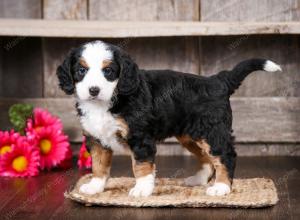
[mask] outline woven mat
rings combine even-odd
[[[275,205],[278,201],[277,191],[273,182],[271,179],[260,178],[246,179],[234,179],[233,183],[232,192],[228,195],[219,197],[217,196],[209,196],[205,194],[206,186],[199,186],[191,187],[185,186],[182,179],[156,178],[156,186],[153,195],[146,198],[134,198],[128,196],[129,189],[134,186],[134,178],[121,177],[119,178],[110,178],[104,192],[96,194],[91,196],[79,193],[79,187],[90,180],[92,174],[89,174],[82,177],[71,191],[65,192],[65,197],[87,205],[111,206],[136,207],[228,207],[251,208],[265,207]]]

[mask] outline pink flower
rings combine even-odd
[[[85,168],[91,168],[92,164],[92,159],[90,153],[87,151],[86,146],[86,141],[84,137],[82,145],[80,149],[78,162],[77,163],[80,169]]]
[[[0,157],[7,153],[8,152],[10,152],[15,144],[16,144],[17,140],[21,137],[19,133],[15,132],[12,130],[10,131],[0,131]]]
[[[30,146],[30,145],[27,140],[23,137],[19,137],[9,152],[5,153],[1,158],[0,163],[0,176],[21,177],[36,176],[39,172],[39,165],[40,157],[37,148]]]
[[[35,142],[35,144],[39,150],[40,154],[40,165],[41,169],[49,169],[58,165],[67,158],[70,154],[70,144],[68,140],[68,137],[61,132],[58,132],[54,126],[50,126],[48,127],[41,128],[37,131],[35,131],[33,135],[29,136],[31,143]]]
[[[56,117],[51,115],[48,111],[40,108],[35,108],[33,114],[33,118],[28,119],[27,123],[26,132],[28,134],[38,131],[42,128],[52,126],[54,126],[56,130],[61,132],[63,127],[62,123],[59,118]]]
[[[40,164],[41,169],[49,169],[58,166],[64,168],[68,168],[72,166],[72,152],[68,138],[63,132],[63,126],[59,118],[53,116],[46,110],[39,108],[34,109],[33,117],[27,121],[26,134],[30,144],[37,146],[39,150],[41,159]]]

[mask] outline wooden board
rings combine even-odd
[[[171,69],[186,72],[195,73],[199,73],[198,44],[198,39],[194,37],[187,37],[183,38],[165,38],[161,39],[155,38],[144,38],[142,39],[132,38],[109,40],[107,41],[124,48],[130,55],[136,61],[140,68],[151,69]],[[73,47],[77,47],[84,42],[90,41],[90,39],[79,40],[57,39],[44,39],[44,97],[66,97],[62,91],[58,88],[58,81],[55,73],[57,68],[62,62],[69,50]]]
[[[300,144],[294,143],[248,143],[244,144],[240,143],[235,143],[234,147],[239,157],[240,156],[260,156],[258,157],[265,156],[300,156]],[[164,156],[180,156],[185,155],[183,156],[188,156],[193,155],[178,143],[162,143],[157,145],[157,155]],[[124,155],[123,151],[114,154]],[[126,155],[130,155],[129,151]]]
[[[121,21],[117,22],[109,21],[78,21],[66,20],[62,21],[54,20],[44,20],[0,19],[0,36],[27,36],[50,37],[95,38],[112,38],[135,37],[155,37],[178,36],[203,36],[226,35],[246,35],[269,34],[300,34],[300,22],[258,22],[244,22],[246,23],[234,22],[227,23],[221,22],[166,22],[131,22]]]
[[[211,75],[225,69],[231,69],[239,62],[245,59],[259,57],[273,60],[282,66],[283,72],[270,73],[261,71],[253,73],[247,77],[240,88],[236,91],[235,96],[245,96],[249,97],[268,96],[300,96],[300,76],[299,72],[300,68],[299,59],[300,61],[300,55],[298,52],[300,48],[299,37],[297,36],[250,36],[246,37],[203,37],[201,41],[201,54],[203,54],[201,61],[201,74],[206,75]]]
[[[174,38],[152,38],[138,39],[134,38],[128,39],[127,44],[123,47],[134,59],[141,69],[172,69],[178,71],[187,72],[197,74],[199,74],[199,59],[198,42],[198,38],[194,37],[187,37],[181,38],[178,37]]]
[[[275,143],[280,142],[299,142],[300,138],[300,129],[299,125],[300,121],[300,99],[292,97],[286,98],[272,97],[274,98],[232,98],[233,124],[234,133],[238,142],[271,142]]]
[[[41,39],[37,38],[12,37],[3,39],[3,47],[1,47],[2,59],[2,74],[0,84],[1,89],[0,93],[0,97],[42,97],[43,90],[42,88],[43,84],[42,65]]]
[[[201,21],[219,21],[223,22],[236,21],[274,21],[272,22],[281,21],[299,21],[300,17],[300,0],[253,0],[249,1],[245,0],[233,0],[229,1],[219,0],[201,0]]]
[[[86,20],[87,18],[87,9],[88,3],[87,5],[87,0],[63,0],[65,1],[57,0],[43,0],[43,18],[46,19],[60,19],[65,20],[63,19],[72,20]]]
[[[1,0],[0,3],[0,18],[41,18],[42,13],[41,12],[41,0]]]
[[[238,143],[258,143],[262,142],[267,143],[294,143],[300,141],[300,98],[232,98],[231,102],[233,111],[233,124],[234,134]],[[37,106],[46,108],[51,112],[61,118],[65,126],[65,131],[69,134],[72,141],[81,141],[81,131],[75,111],[74,102],[70,99],[49,99],[0,99],[0,106],[1,110],[0,115],[0,123],[3,128],[8,127],[7,110],[11,104],[19,102],[31,103]]]
[[[189,21],[193,20],[195,21],[199,20],[199,0],[163,0],[165,1],[157,0],[89,0],[89,18],[92,20],[122,21],[152,21],[156,20],[163,21]]]

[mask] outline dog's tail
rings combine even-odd
[[[223,71],[218,74],[218,76],[221,80],[225,82],[228,87],[228,89],[229,95],[233,94],[236,89],[240,86],[242,82],[251,72],[259,70],[263,70],[269,72],[271,72],[282,71],[280,66],[273,62],[269,60],[263,59],[250,59],[241,62],[234,67],[231,71]]]

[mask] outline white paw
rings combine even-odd
[[[223,196],[230,193],[231,189],[229,188],[231,187],[224,183],[214,183],[214,185],[210,187],[207,188],[206,193],[207,195],[214,196]]]
[[[138,197],[147,197],[151,195],[154,189],[154,182],[155,178],[153,174],[149,174],[149,175],[137,179],[136,182],[135,186],[129,191],[129,196]]]
[[[184,179],[185,185],[190,186],[202,185],[206,185],[208,182],[213,173],[211,166],[208,164],[203,164],[202,169],[197,172],[196,175],[192,176],[189,177]]]
[[[79,190],[80,192],[85,194],[92,195],[98,193],[103,192],[105,186],[106,178],[99,178],[93,177],[90,182],[82,185]]]

